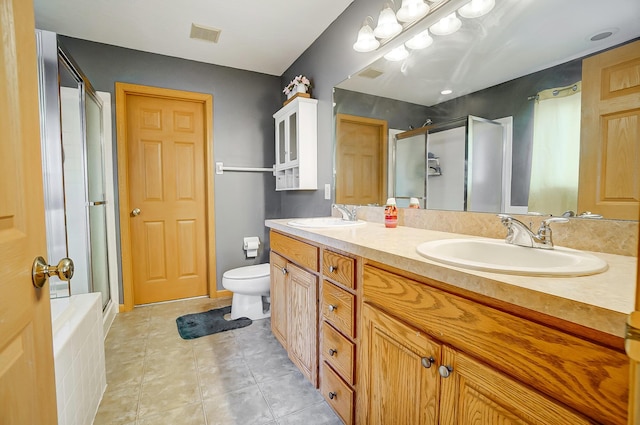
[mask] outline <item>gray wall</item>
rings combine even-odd
[[[282,106],[280,95],[281,85],[278,77],[148,53],[61,36],[60,41],[89,79],[96,90],[112,93],[113,134],[115,139],[115,82],[122,82],[213,94],[213,143],[214,161],[223,161],[226,166],[270,167],[275,161],[273,113]],[[268,262],[268,233],[263,220],[282,216],[280,209],[280,194],[275,191],[275,178],[269,173],[226,172],[215,176],[216,263],[218,288],[221,289],[221,275],[228,269],[248,265]],[[256,259],[246,259],[242,247],[244,236],[257,236],[264,242]],[[120,275],[120,288],[123,280]]]
[[[318,98],[318,186],[320,190],[303,192],[285,192],[281,199],[283,217],[325,216],[330,214],[331,200],[324,200],[324,184],[330,183],[333,191],[333,148],[334,142],[333,87],[380,56],[380,52],[362,53],[355,52],[352,47],[363,20],[367,15],[378,16],[382,2],[371,0],[355,0],[283,75],[281,79],[282,88],[297,75],[302,74],[313,80],[312,97]]]

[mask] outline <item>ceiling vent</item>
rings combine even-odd
[[[190,38],[194,39],[198,39],[213,43],[217,43],[220,36],[221,30],[192,23],[191,29]]]
[[[383,71],[378,70],[373,68],[368,68],[358,74],[358,76],[365,78],[373,79],[377,78],[383,74]]]

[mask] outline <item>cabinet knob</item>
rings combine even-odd
[[[329,349],[329,355],[331,356],[335,356],[333,355],[337,354],[337,350],[335,349]]]
[[[447,366],[443,365],[438,368],[438,371],[441,377],[446,378],[448,378],[453,370],[454,369],[450,366],[446,365]]]
[[[335,399],[337,397],[337,393],[335,392],[329,392],[329,394],[328,395],[331,400]]]
[[[421,363],[424,368],[430,368],[435,361],[435,359],[431,356],[429,357],[422,357],[421,359]]]
[[[328,310],[332,312],[336,310],[339,307],[336,305],[329,304],[328,306]]]
[[[331,265],[330,267],[329,265],[329,271],[332,273],[337,271],[338,269],[338,267],[336,266]]]
[[[283,266],[281,270],[284,276],[285,275],[288,273],[288,270],[284,267]]]

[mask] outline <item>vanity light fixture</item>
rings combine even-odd
[[[465,18],[475,18],[480,17],[490,12],[494,8],[495,4],[495,0],[471,0],[470,2],[458,9],[458,13]]]
[[[403,43],[401,45],[393,49],[388,53],[384,55],[384,58],[390,61],[400,61],[408,57],[409,53],[406,49]]]
[[[422,0],[403,0],[401,6],[396,15],[398,20],[402,22],[409,22],[414,21],[421,18],[427,14],[430,9],[428,5]]]
[[[438,22],[430,27],[431,33],[437,35],[443,36],[452,34],[459,30],[462,24],[459,18],[457,17],[456,12],[454,12],[443,18]]]
[[[433,42],[433,38],[429,35],[429,31],[430,30],[426,29],[410,39],[405,43],[405,46],[413,50],[418,50],[423,49],[430,46]]]
[[[358,52],[370,52],[376,50],[380,45],[379,41],[375,38],[373,28],[368,24],[370,19],[372,24],[374,19],[368,16],[364,21],[362,26],[358,33],[357,41],[353,44],[353,49]]]
[[[402,25],[398,23],[396,16],[389,3],[386,3],[378,18],[378,23],[374,31],[375,37],[382,39],[392,38],[401,33],[403,29]]]

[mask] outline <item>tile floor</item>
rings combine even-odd
[[[255,321],[248,327],[190,340],[184,340],[178,335],[175,319],[180,315],[198,312],[229,305],[230,299],[199,298],[183,301],[139,307],[130,312],[118,314],[105,341],[107,377],[107,388],[94,421],[94,425],[139,425],[160,424],[183,425],[299,425],[336,425],[343,424],[326,403],[321,395],[302,375],[288,358],[286,352],[271,333],[269,319]]]

